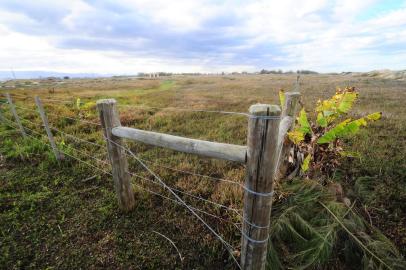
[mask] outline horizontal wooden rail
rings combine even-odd
[[[238,145],[220,143],[201,140],[193,139],[177,136],[154,132],[147,131],[126,127],[116,127],[112,129],[112,135],[119,137],[133,140],[156,146],[163,147],[182,152],[220,159],[243,163],[246,163],[246,155],[247,147]]]

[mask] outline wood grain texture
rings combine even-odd
[[[278,172],[276,176],[277,179],[280,179],[286,176],[287,169],[289,164],[288,160],[290,151],[292,147],[292,143],[286,138],[288,132],[292,130],[294,126],[297,113],[298,105],[300,98],[301,94],[298,92],[287,92],[285,95],[285,103],[283,107],[282,114],[283,119],[281,123],[279,138],[279,145]]]
[[[44,128],[46,132],[48,139],[52,148],[54,154],[57,160],[62,160],[64,159],[64,155],[58,149],[55,143],[55,141],[52,133],[49,127],[49,124],[47,116],[43,107],[41,99],[37,96],[35,96],[35,101],[41,118],[43,122]]]
[[[251,115],[256,116],[249,119],[248,125],[247,154],[246,188],[259,193],[269,193],[273,191],[273,181],[276,170],[277,162],[278,133],[279,131],[280,118],[268,119],[260,118],[260,116],[273,116],[278,117],[281,113],[279,106],[271,105],[258,104],[250,107],[249,111]],[[270,218],[272,201],[272,196],[262,196],[245,191],[244,198],[244,208],[243,212],[244,220],[249,222],[243,222],[243,233],[252,239],[264,242],[260,243],[255,243],[243,235],[242,238],[241,263],[242,269],[247,270],[265,269],[268,241]],[[255,224],[264,228],[256,228],[248,223]]]
[[[124,148],[119,146],[123,146],[122,139],[112,134],[112,129],[121,126],[115,100],[113,99],[105,99],[97,101],[97,106],[99,113],[104,135],[106,138],[109,159],[111,164],[115,190],[117,195],[119,206],[125,212],[132,210],[134,208],[135,202],[133,190],[130,181],[130,175],[128,169],[128,163]]]
[[[15,120],[18,126],[23,137],[27,138],[27,135],[25,131],[18,115],[11,97],[9,93],[6,93],[6,97],[8,101],[11,113],[12,113]]]
[[[246,146],[227,144],[207,141],[187,138],[160,133],[147,131],[125,127],[117,127],[112,130],[113,135],[123,138],[134,140],[156,146],[167,148],[178,151],[193,154],[214,158],[244,163],[246,159]]]

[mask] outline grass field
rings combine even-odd
[[[142,188],[165,193],[155,184],[133,176],[136,194],[136,209],[125,215],[118,210],[111,177],[100,170],[109,171],[102,133],[99,126],[71,119],[79,119],[99,123],[94,101],[101,98],[114,98],[118,101],[122,125],[188,137],[244,145],[246,141],[246,116],[222,114],[211,112],[194,112],[189,110],[214,110],[246,112],[251,104],[259,103],[278,104],[278,89],[292,90],[295,85],[296,75],[249,75],[251,76],[172,77],[149,80],[122,77],[103,79],[85,79],[65,80],[61,83],[48,81],[35,84],[30,81],[4,82],[2,92],[15,93],[14,99],[24,126],[44,135],[32,96],[37,95],[42,97],[51,126],[85,140],[100,144],[102,147],[87,144],[55,131],[55,137],[59,147],[67,153],[92,164],[95,168],[68,157],[60,163],[53,158],[52,153],[38,134],[27,132],[36,138],[22,139],[19,133],[5,124],[0,125],[0,268],[10,269],[31,268],[63,269],[70,268],[179,269],[234,269],[235,265],[219,241],[196,219],[179,205],[146,192]],[[317,99],[325,99],[333,95],[337,86],[354,86],[360,91],[360,97],[352,116],[356,117],[377,111],[383,111],[383,119],[374,123],[348,142],[350,150],[359,152],[362,157],[345,161],[333,178],[344,187],[345,194],[351,199],[358,214],[388,237],[402,254],[406,254],[406,112],[406,81],[386,80],[377,78],[347,75],[306,75],[301,78],[302,103],[311,112]],[[128,142],[128,146],[143,159],[170,185],[200,197],[240,210],[242,206],[242,191],[239,186],[170,170],[161,166],[240,182],[244,181],[244,166],[230,162],[212,160],[136,143]],[[188,203],[222,218],[204,217],[238,250],[241,235],[233,224],[242,222],[235,212],[184,196]],[[323,264],[311,266],[328,269],[358,269],[359,264],[346,264],[340,253],[344,248],[337,244],[337,254]],[[143,177],[150,177],[133,159],[129,159],[131,172]],[[284,202],[285,186],[280,184],[275,199],[275,209]],[[182,261],[170,242],[156,232],[163,234],[173,240],[182,255]],[[6,104],[2,104],[2,115],[11,120]],[[11,90],[4,90],[11,85],[17,86]]]

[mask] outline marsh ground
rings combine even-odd
[[[127,215],[118,212],[111,178],[100,170],[108,171],[105,148],[86,144],[55,130],[57,144],[66,152],[95,166],[94,168],[70,158],[59,163],[54,160],[50,151],[39,139],[47,142],[36,133],[28,132],[37,139],[24,139],[14,130],[3,123],[0,132],[0,206],[1,250],[0,267],[5,268],[114,268],[149,269],[164,268],[201,269],[226,267],[232,268],[233,264],[220,242],[181,206],[144,191],[141,187],[163,193],[159,187],[138,177],[133,178],[136,191],[136,209]],[[37,94],[42,97],[51,125],[57,129],[95,143],[104,144],[99,127],[76,119],[99,123],[94,101],[101,98],[114,98],[118,101],[122,125],[200,139],[239,144],[245,144],[247,119],[243,116],[190,110],[213,110],[246,112],[251,104],[260,103],[278,104],[278,91],[282,88],[288,91],[295,87],[296,75],[243,75],[237,76],[176,76],[151,80],[121,77],[102,79],[80,79],[57,81],[23,81],[3,83],[2,92],[12,93],[24,125],[35,132],[43,133],[32,97]],[[402,253],[406,253],[406,161],[406,81],[386,80],[377,78],[347,75],[306,75],[301,78],[300,89],[304,106],[311,112],[316,101],[330,97],[337,87],[354,86],[360,91],[360,98],[353,112],[354,117],[378,111],[384,112],[382,120],[372,124],[348,142],[350,150],[359,152],[361,157],[345,161],[335,176],[362,215],[395,243]],[[128,142],[129,147],[142,158],[172,186],[235,209],[241,209],[242,190],[236,185],[171,170],[161,166],[242,182],[244,177],[244,167],[235,163],[212,160]],[[240,234],[231,222],[241,222],[238,214],[186,196],[185,200],[192,205],[205,210],[225,220],[207,217],[208,222],[224,235],[225,239],[238,249]],[[130,159],[130,171],[142,177],[150,177],[134,160]],[[154,231],[164,234],[174,241],[183,257],[183,262],[170,243]],[[3,103],[3,116],[11,119],[7,109]]]

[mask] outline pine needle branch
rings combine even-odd
[[[358,244],[372,256],[389,269],[394,270],[388,265],[380,258],[371,251],[363,244],[361,240],[360,240],[347,228],[333,212],[326,206],[321,202],[319,200],[319,202],[333,217],[342,227]]]

